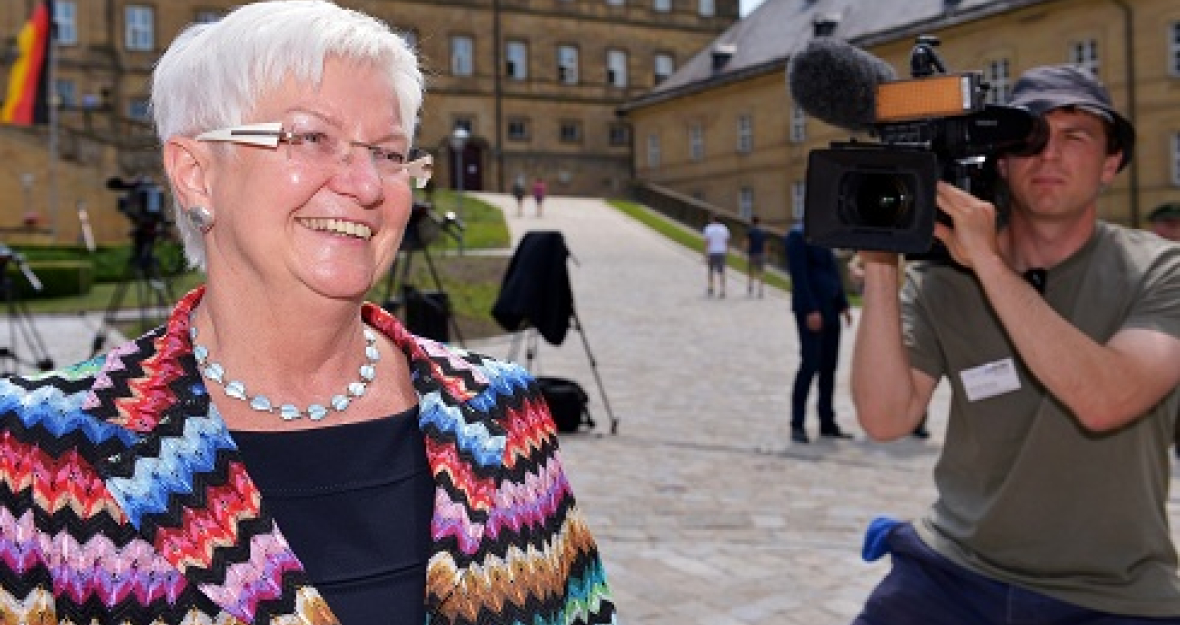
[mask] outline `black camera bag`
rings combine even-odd
[[[588,406],[588,396],[580,384],[573,380],[555,377],[539,376],[537,382],[554,420],[559,432],[565,432],[569,433],[578,431],[582,425],[593,428],[595,424],[589,415]]]

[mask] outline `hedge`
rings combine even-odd
[[[87,260],[48,260],[28,261],[28,266],[35,279],[39,281],[42,287],[38,292],[14,260],[10,260],[5,267],[5,281],[15,289],[16,295],[22,299],[49,298],[89,294],[94,282],[94,264]]]

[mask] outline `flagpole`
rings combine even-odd
[[[55,17],[53,13],[53,2],[48,2],[46,7],[50,10],[49,19],[49,37],[47,49],[49,55],[48,64],[48,81],[47,90],[49,122],[47,176],[48,188],[48,216],[50,239],[53,243],[57,243],[57,204],[58,200],[56,178],[56,166],[58,158],[58,123],[59,95],[56,86],[56,81],[58,57],[56,44],[57,38],[57,26]]]

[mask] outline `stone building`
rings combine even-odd
[[[615,195],[627,191],[631,177],[631,128],[615,113],[619,105],[648,91],[738,19],[738,0],[340,0],[340,4],[376,15],[405,33],[420,51],[428,74],[428,93],[422,110],[416,144],[436,154],[436,181],[440,187],[505,191],[517,176],[546,178],[552,194]],[[55,0],[59,50],[53,76],[61,102],[56,129],[0,127],[0,157],[5,164],[0,182],[0,237],[52,239],[67,243],[79,239],[78,209],[85,208],[99,240],[122,240],[127,234],[127,221],[115,210],[117,194],[104,186],[110,177],[160,176],[156,140],[147,122],[148,80],[155,59],[185,24],[218,18],[239,0]],[[6,0],[0,4],[0,77],[5,77],[15,57],[15,37],[38,0]],[[21,223],[27,213],[40,219],[28,233]],[[460,150],[453,142],[456,127],[468,134]]]
[[[622,107],[634,131],[634,166],[639,187],[654,193],[685,198],[740,223],[756,211],[768,225],[780,232],[802,216],[808,152],[851,137],[849,132],[812,119],[790,98],[785,71],[790,57],[815,36],[832,36],[845,40],[887,61],[903,77],[909,77],[911,51],[919,34],[935,35],[942,43],[937,49],[949,72],[981,71],[990,87],[988,99],[1002,103],[1023,70],[1041,64],[1074,63],[1090,68],[1109,89],[1116,106],[1136,125],[1139,139],[1133,162],[1099,200],[1101,218],[1139,227],[1153,206],[1180,198],[1180,3],[1169,0],[780,0],[768,0],[681,67],[671,78]]]

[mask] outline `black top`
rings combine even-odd
[[[435,484],[431,475],[415,407],[401,414],[365,422],[302,431],[280,432],[232,432],[249,472],[280,529],[303,564],[307,574],[343,625],[425,623],[425,573],[431,545],[430,532]]]

